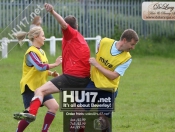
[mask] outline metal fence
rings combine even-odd
[[[153,35],[162,36],[174,35],[175,26],[173,21],[143,21],[141,16],[142,4],[141,0],[140,1],[132,0],[118,0],[114,1],[106,0],[53,0],[52,2],[48,2],[53,5],[55,10],[64,17],[71,14],[77,17],[79,26],[79,31],[86,37],[94,37],[97,35],[105,36],[109,37],[113,36],[115,32],[123,31],[124,29],[131,28],[135,30],[139,35],[145,37]],[[29,30],[29,26],[32,20],[35,15],[40,15],[43,19],[43,23],[42,27],[43,27],[45,31],[46,37],[50,37],[52,35],[58,37],[61,32],[60,28],[55,19],[48,13],[47,13],[43,7],[45,1],[41,0],[34,0],[36,1],[28,0],[0,0],[0,27],[1,31],[0,33],[0,37],[8,37],[13,40],[12,33],[21,30]]]
[[[15,40],[9,40],[6,38],[2,38],[4,39],[0,40],[0,51],[2,52],[1,55],[2,53],[2,58],[8,58],[8,44],[14,42],[18,43],[18,40],[14,39]],[[62,38],[55,38],[55,36],[51,36],[50,38],[46,38],[45,41],[49,41],[50,43],[50,55],[51,55],[55,56],[56,52],[56,41],[62,41]],[[95,39],[95,53],[97,52],[97,48],[100,40],[101,40],[101,36],[97,36],[93,38],[89,37],[90,38],[85,38],[85,40],[92,40],[94,41]],[[24,39],[23,42],[29,42],[29,39]],[[15,46],[17,45],[16,43]],[[1,61],[1,56],[0,59]],[[22,44],[21,45],[22,47]]]

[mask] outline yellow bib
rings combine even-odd
[[[99,51],[97,52],[96,57],[97,62],[102,66],[107,69],[111,71],[114,71],[117,66],[124,63],[130,59],[131,57],[130,53],[125,51],[120,53],[121,54],[113,55],[111,53],[112,45],[114,44],[115,40],[108,38],[103,38],[100,43]],[[117,78],[113,80],[108,79],[108,78],[101,73],[98,69],[93,66],[92,65],[91,74],[91,79],[94,83],[96,87],[101,89],[106,88],[104,89],[112,88],[115,92],[117,89],[119,84],[120,76]]]
[[[26,63],[26,55],[30,52],[32,51],[33,52],[39,57],[42,63],[47,63],[48,65],[48,60],[46,56],[44,51],[42,49],[42,54],[40,50],[33,46],[31,46],[26,52],[24,56],[23,65],[23,71],[22,78],[20,82],[21,95],[25,90],[25,85],[29,85],[27,86],[31,89],[30,90],[34,91],[35,90],[42,85],[47,82],[48,72],[48,70],[44,71],[38,71],[34,66],[32,67],[27,66]]]

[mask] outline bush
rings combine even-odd
[[[138,37],[140,38],[138,43],[135,48],[135,50],[132,50],[131,53],[132,55],[141,56],[155,56],[170,57],[174,58],[175,56],[175,37],[172,35],[167,36],[165,35],[159,36],[155,34],[149,36],[148,37],[140,36]],[[118,25],[116,25],[114,30],[114,34],[110,37],[116,40],[119,40],[122,33],[123,32],[121,28],[120,29]],[[163,26],[162,29],[164,28]],[[136,31],[135,28],[134,30]],[[161,26],[160,24],[159,26]],[[165,37],[162,37],[163,36]]]
[[[172,40],[164,37],[151,36],[153,37],[144,38],[140,38],[140,39],[134,50],[131,51],[131,54],[135,56],[158,56],[174,58],[175,56],[175,41]]]

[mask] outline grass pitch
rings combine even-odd
[[[116,99],[115,106],[116,108],[113,114],[113,132],[171,132],[175,131],[175,124],[174,126],[175,118],[175,105],[174,92],[175,94],[174,67],[175,61],[173,58],[153,57],[149,56],[141,57],[134,56],[133,61],[131,65],[125,73],[125,74],[121,79],[119,86],[119,91],[118,96]],[[15,49],[10,52],[7,59],[0,60],[0,86],[1,92],[0,96],[1,112],[0,124],[1,132],[14,132],[16,129],[18,123],[19,122],[13,119],[13,113],[22,111],[23,109],[22,96],[20,95],[19,82],[21,78],[22,72],[21,70],[22,66],[23,56],[27,48],[27,46],[20,47],[16,46]],[[45,113],[48,109],[44,108],[40,108],[36,121],[32,123],[28,127],[25,131],[28,132],[37,132],[41,131],[43,121]],[[50,128],[50,132],[62,132],[63,128],[62,113],[57,111],[57,115]],[[57,58],[49,55],[49,49],[45,48],[46,53],[50,62],[55,62],[53,61]],[[57,47],[57,52],[56,56],[61,55],[60,47]],[[59,94],[55,94],[54,96],[59,102]],[[61,68],[59,67],[54,69],[61,73]]]

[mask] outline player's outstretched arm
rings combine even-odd
[[[62,29],[66,29],[68,25],[67,24],[63,18],[62,19],[62,15],[61,17],[56,11],[55,12],[53,6],[51,4],[45,3],[44,8],[45,6],[45,9],[53,15],[57,21],[61,26]]]

